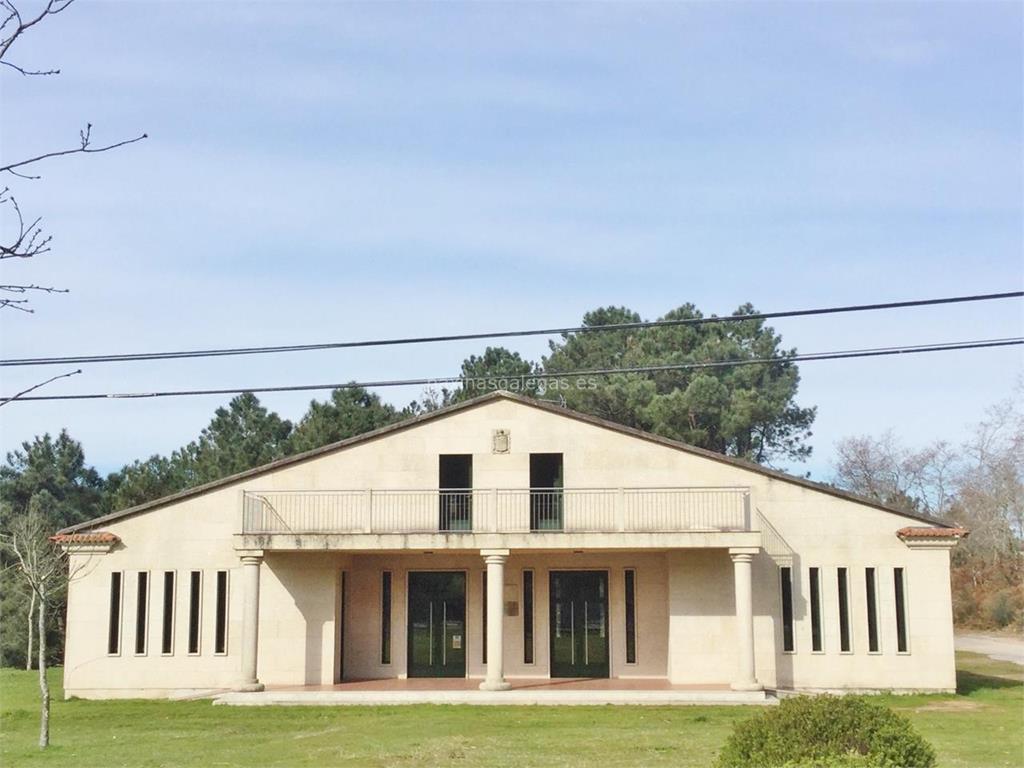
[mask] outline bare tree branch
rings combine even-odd
[[[136,137],[105,146],[96,148],[90,147],[91,122],[85,130],[80,132],[81,143],[79,147],[45,153],[0,167],[0,172],[11,172],[15,169],[50,158],[85,153],[102,153],[146,139],[148,135],[144,133]]]
[[[12,170],[8,172],[19,178],[27,180],[37,180],[42,177],[39,175],[34,175],[24,174],[17,171]]]
[[[0,244],[0,260],[12,258],[30,258],[46,252],[50,250],[49,245],[51,237],[43,235],[39,225],[42,218],[38,217],[26,226],[19,204],[14,196],[10,194],[9,188],[0,189],[0,205],[10,205],[17,220],[16,234],[13,241],[9,244]]]
[[[37,291],[49,293],[68,293],[70,289],[62,289],[53,287],[34,285],[6,285],[0,284],[0,291],[6,291],[16,293],[24,293],[28,291]]]
[[[61,69],[44,70],[27,70],[11,62],[5,61],[0,61],[0,64],[11,68],[25,76],[40,76],[57,75],[61,73]]]
[[[0,291],[6,291],[14,293],[25,293],[29,291],[37,291],[47,293],[70,293],[69,289],[62,289],[54,287],[50,287],[34,285],[0,285]],[[0,298],[0,309],[7,308],[15,309],[29,314],[33,314],[35,310],[25,306],[29,300],[27,299],[18,299]]]
[[[74,371],[58,375],[39,383],[8,398],[0,398],[0,407],[15,401],[19,398],[52,382],[61,379],[77,375],[82,373],[81,368]]]
[[[44,19],[45,17],[55,15],[66,10],[75,0],[48,0],[42,10],[34,17],[25,20],[12,0],[0,0],[0,8],[6,10],[8,14],[0,26],[0,60],[4,57],[17,39],[27,30]]]
[[[35,69],[24,67],[7,60],[7,54],[21,35],[48,17],[56,15],[67,9],[75,0],[45,0],[40,9],[32,15],[22,15],[16,0],[0,0],[0,63],[23,76],[44,76],[60,74],[60,69]],[[17,201],[7,187],[0,191],[0,206],[9,205],[15,219],[14,236],[0,245],[0,261],[8,259],[29,259],[49,252],[52,238],[41,229],[41,216],[27,224]],[[147,134],[100,146],[93,146],[91,139],[92,123],[87,123],[85,128],[79,132],[79,146],[47,152],[0,166],[0,171],[22,180],[38,180],[41,175],[24,170],[44,160],[78,154],[94,154],[107,152],[146,139]],[[55,293],[67,293],[66,289],[29,284],[9,284],[0,286],[0,291],[21,294],[32,292]],[[27,306],[29,299],[0,298],[0,310],[13,309],[28,313],[34,312]]]

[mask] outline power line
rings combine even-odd
[[[500,375],[473,377],[478,380],[511,382],[543,379],[671,372],[699,369],[735,367],[752,365],[860,358],[1024,345],[1024,337],[1016,337],[923,345],[846,350],[829,352],[800,354],[782,357],[645,366],[542,373],[513,376]],[[465,382],[467,378],[459,376],[443,377],[267,387],[244,387],[128,393],[100,393],[17,397],[17,402],[36,401],[116,399],[133,399],[250,393],[265,393],[384,387],[417,386]],[[13,402],[16,398],[0,397],[0,403]]]
[[[574,333],[590,333],[739,322],[760,320],[906,308],[997,300],[1024,297],[1024,291],[1015,291],[895,302],[840,306],[752,314],[623,323],[595,326],[584,326],[397,338],[356,341],[175,351],[1,359],[0,367],[127,362],[265,354],[418,344],[535,336],[546,336]]]

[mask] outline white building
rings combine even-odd
[[[467,678],[494,692],[523,679],[608,677],[610,687],[642,684],[753,689],[953,691],[955,683],[948,552],[966,532],[798,478],[508,393],[496,393],[66,529],[58,536],[83,566],[68,595],[65,693],[77,697],[163,696],[210,689],[257,690],[262,686],[324,686],[366,679]]]

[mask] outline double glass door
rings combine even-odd
[[[608,586],[607,572],[602,571],[552,571],[550,575],[550,653],[552,677],[609,677]]]
[[[408,677],[464,677],[466,670],[466,621],[466,575],[461,572],[410,572],[408,586]]]

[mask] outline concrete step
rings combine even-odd
[[[665,706],[688,705],[769,705],[777,703],[777,699],[766,691],[682,690],[606,690],[540,691],[520,689],[496,692],[466,690],[346,691],[300,691],[290,690],[254,692],[229,692],[216,697],[213,704],[236,706],[382,706],[425,704],[465,705],[576,705],[628,705]]]

